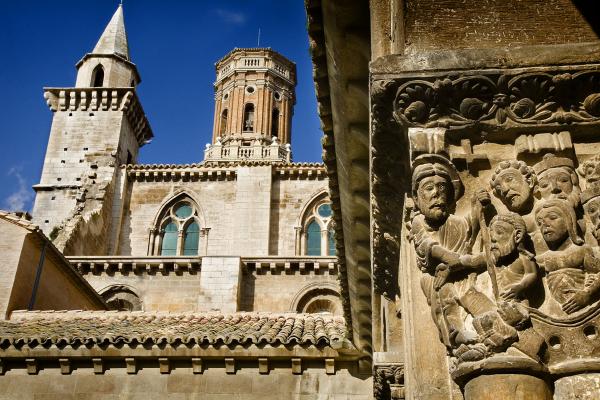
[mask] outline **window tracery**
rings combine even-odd
[[[335,247],[335,243],[333,233],[333,225],[331,204],[325,195],[312,204],[305,213],[304,222],[302,229],[302,237],[301,254],[316,256],[332,256],[336,254]]]
[[[150,251],[150,254],[166,256],[195,256],[199,254],[201,234],[202,230],[200,221],[198,215],[198,208],[192,200],[186,197],[170,203],[161,213],[156,231],[154,251]]]

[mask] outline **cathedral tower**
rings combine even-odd
[[[291,157],[290,145],[291,141],[291,121],[295,99],[296,71],[295,64],[270,48],[236,48],[216,63],[215,100],[215,109],[212,144],[207,147],[205,157],[207,161],[250,159],[281,161],[289,161]]]
[[[101,254],[108,250],[99,247],[106,246],[105,236],[110,225],[114,191],[117,184],[119,165],[135,162],[140,147],[152,138],[152,132],[135,92],[135,86],[141,81],[136,67],[130,60],[122,6],[119,6],[91,53],[86,54],[77,64],[78,73],[75,88],[44,88],[44,95],[54,115],[40,183],[34,186],[36,196],[33,212],[34,222],[53,238],[56,245],[67,254]]]

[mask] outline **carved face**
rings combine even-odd
[[[536,214],[536,222],[547,244],[552,248],[557,246],[564,242],[569,237],[568,226],[568,221],[559,208],[554,206],[554,207],[543,208]]]
[[[568,169],[561,167],[554,168],[551,168],[545,171],[538,176],[538,185],[541,196],[545,199],[557,199],[569,200],[569,194],[571,194],[575,185],[571,178],[571,174]]]
[[[595,229],[594,236],[598,239],[600,232],[600,197],[596,197],[584,204],[584,211],[592,223]]]
[[[452,195],[452,190],[450,182],[445,178],[440,176],[435,175],[433,176],[423,178],[419,183],[417,191],[417,198],[416,202],[417,206],[423,215],[429,220],[439,222],[444,220],[447,218],[449,211],[449,200]]]
[[[517,233],[513,225],[505,221],[499,220],[493,223],[490,227],[490,238],[491,244],[490,248],[492,253],[496,259],[510,255],[515,251],[517,242],[515,233]]]
[[[512,211],[517,211],[522,210],[529,201],[531,197],[532,188],[521,172],[513,168],[507,168],[499,174],[495,181],[495,185],[494,189],[508,209]]]

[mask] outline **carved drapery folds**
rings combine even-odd
[[[598,133],[600,126],[600,73],[596,66],[504,70],[472,71],[418,78],[403,76],[372,81],[373,265],[375,292],[391,299],[398,293],[398,263],[420,269],[420,285],[441,340],[447,350],[453,377],[459,382],[477,371],[514,368],[537,374],[562,374],[580,371],[600,371],[597,350],[600,346],[600,162]],[[407,239],[413,245],[412,259],[400,259],[399,245]],[[404,223],[406,235],[400,234]]]

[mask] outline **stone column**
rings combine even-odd
[[[554,400],[566,400],[570,399],[585,400],[597,400],[600,396],[600,373],[595,372],[593,373],[581,373],[577,375],[562,377],[555,381],[555,385]]]
[[[481,375],[469,381],[464,388],[464,396],[465,400],[514,400],[519,399],[552,400],[552,392],[547,382],[535,376],[510,373],[500,373],[491,375]],[[568,397],[572,399],[580,397]]]

